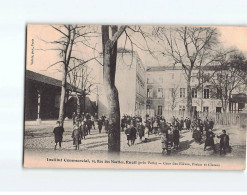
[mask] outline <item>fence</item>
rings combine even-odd
[[[205,120],[207,117],[210,121],[210,119],[214,121],[215,125],[240,125],[240,113],[210,113],[202,112],[198,112],[198,117],[199,117],[203,120]]]
[[[246,126],[247,120],[247,113],[224,113],[206,112],[197,112],[196,116],[193,117],[195,117],[204,120],[207,118],[210,120],[213,120],[215,125],[237,125]],[[170,110],[163,110],[162,112],[162,116],[168,121],[172,121],[173,116],[180,119],[181,117],[185,118],[188,116],[187,115],[186,111]],[[155,116],[155,114],[154,110],[150,109],[146,110],[145,109],[141,110],[138,110],[138,113],[136,113],[144,119],[146,119],[145,118],[147,114],[151,117]]]
[[[180,119],[182,116],[183,118],[187,117],[187,113],[186,112],[181,110],[182,111],[174,110],[163,110],[162,115],[166,120],[171,122],[173,117],[173,116]]]

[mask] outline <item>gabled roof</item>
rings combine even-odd
[[[26,70],[26,79],[28,79],[43,83],[54,86],[59,87],[63,86],[62,85],[62,81],[51,77],[49,77],[45,75],[40,74],[29,70]],[[67,87],[65,87],[69,90],[72,90],[73,86],[69,83],[67,83]],[[83,91],[81,90],[77,88],[76,87],[76,92],[82,93],[81,92]]]
[[[26,79],[34,80],[40,82],[51,85],[59,87],[61,87],[62,83],[62,81],[57,79],[54,79],[54,78],[43,75],[29,70],[26,70]]]

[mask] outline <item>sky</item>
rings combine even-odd
[[[27,32],[27,47],[26,58],[26,69],[46,75],[54,78],[61,79],[60,65],[53,66],[49,68],[48,67],[55,62],[59,61],[59,55],[58,51],[50,50],[46,50],[49,49],[54,48],[54,45],[46,43],[53,40],[56,40],[62,35],[48,25],[28,25]],[[224,48],[235,48],[247,54],[247,28],[238,26],[233,27],[229,26],[216,26],[217,29],[220,35],[219,39],[222,44]],[[150,66],[169,65],[169,61],[163,57],[159,57],[158,60],[154,58],[147,52],[141,50],[134,46],[134,50],[137,51],[145,67],[146,66]],[[95,51],[81,44],[75,47],[74,56],[79,57],[83,57],[83,59],[89,59],[93,57],[98,55]],[[136,43],[145,47],[145,43],[141,36],[129,31],[132,38]],[[92,77],[97,77],[98,69],[101,65],[95,61],[91,61],[88,65],[94,69]],[[98,51],[102,51],[100,38],[93,38],[90,43],[96,47]],[[124,47],[125,43],[125,35],[122,35],[118,42],[118,47]],[[126,48],[131,49],[131,45],[127,38]],[[93,26],[93,27],[100,31],[100,26]],[[146,26],[147,31],[153,28],[150,26]],[[151,47],[154,46],[154,44],[151,44]]]
[[[229,27],[223,26],[221,27],[217,27],[220,33],[221,34],[220,39],[225,47],[235,47],[241,51],[245,53],[247,53],[247,28],[245,27]]]
[[[43,40],[47,41],[55,40],[61,35],[53,29],[48,25],[28,25],[27,36],[27,47],[26,64],[26,68],[43,74],[59,78],[58,70],[61,68],[58,66],[48,68],[50,65],[59,60],[58,51],[44,51],[38,49],[44,49],[51,48],[54,46],[43,41]],[[218,26],[217,28],[220,34],[219,40],[225,48],[233,47],[238,49],[244,53],[247,53],[247,28],[245,27]],[[159,62],[155,59],[147,52],[141,50],[135,47],[134,50],[136,50],[138,53],[145,66],[167,65],[166,59],[159,59]],[[95,54],[88,48],[84,46],[80,45],[80,49],[76,48],[76,55],[81,56],[81,54],[86,60],[93,56],[98,54]],[[96,39],[91,42],[95,45],[100,52],[101,50],[101,39]],[[122,36],[118,43],[118,47],[123,47],[125,40],[125,36]],[[136,40],[145,47],[145,43],[140,37],[134,35]],[[34,52],[33,63],[31,63],[32,55],[32,47],[34,47]],[[131,49],[129,41],[127,42],[127,48]],[[97,66],[100,65],[94,62],[92,62]],[[33,46],[31,45],[34,41]]]

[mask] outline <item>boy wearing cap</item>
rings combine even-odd
[[[61,126],[60,125],[60,121],[57,121],[56,124],[57,126],[54,128],[53,133],[54,133],[55,145],[54,150],[56,150],[57,144],[58,143],[59,143],[59,147],[61,148],[61,144],[63,137],[64,128]]]

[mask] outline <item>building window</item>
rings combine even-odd
[[[162,109],[163,107],[162,106],[158,106],[158,115],[162,115]]]
[[[203,95],[204,99],[209,99],[209,89],[204,89],[204,97]]]
[[[173,78],[174,80],[174,73],[172,73],[170,75],[172,80]]]
[[[149,88],[151,89],[147,89],[147,96],[148,98],[152,98],[153,96],[153,89]]]
[[[193,113],[197,112],[197,106],[192,106],[192,111]]]
[[[207,112],[208,114],[209,110],[209,107],[205,106],[207,107],[203,107],[203,112]]]
[[[180,104],[179,109],[179,115],[183,115],[185,111],[185,106],[181,106]]]
[[[192,98],[197,98],[197,89],[193,88],[192,89]]]
[[[221,113],[221,107],[216,107],[216,113]]]
[[[185,96],[185,88],[180,88],[180,98],[184,98]]]
[[[222,89],[219,89],[217,88],[216,98],[219,99],[221,99],[222,95]]]
[[[163,98],[163,88],[158,88],[157,98],[158,97],[159,98]]]

